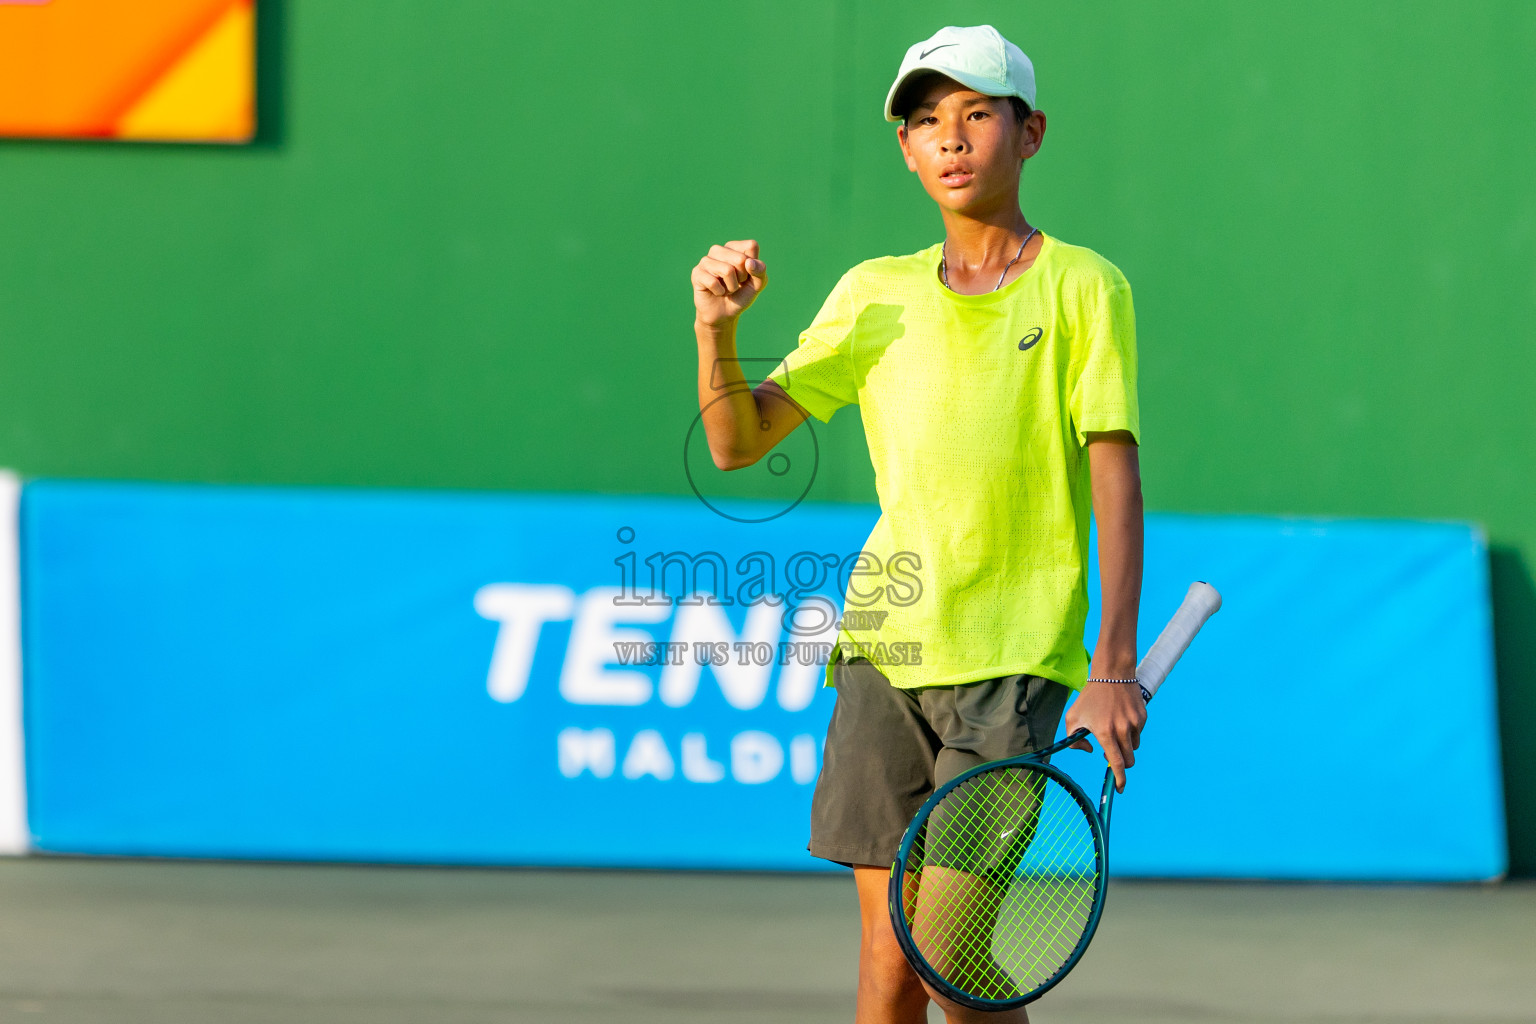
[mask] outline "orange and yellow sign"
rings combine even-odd
[[[236,143],[249,141],[254,131],[254,0],[0,0],[0,136],[57,137]]]

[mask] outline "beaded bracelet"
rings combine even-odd
[[[1120,679],[1108,678],[1098,678],[1090,677],[1085,681],[1090,682],[1119,683],[1124,684],[1131,684],[1140,682],[1139,678]]]

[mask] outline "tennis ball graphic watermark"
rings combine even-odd
[[[819,469],[819,443],[812,421],[792,404],[766,390],[756,396],[759,401],[780,403],[802,422],[753,465],[726,472],[714,465],[703,420],[712,408],[733,401],[744,392],[750,397],[753,392],[740,371],[746,364],[763,364],[771,371],[780,361],[771,358],[743,357],[730,359],[717,359],[711,375],[711,387],[720,394],[702,408],[691,422],[684,440],[683,465],[690,487],[703,504],[721,517],[743,523],[765,523],[786,514],[807,497]],[[759,429],[770,430],[769,420],[761,419]],[[737,371],[728,376],[735,383],[727,383],[726,368]]]

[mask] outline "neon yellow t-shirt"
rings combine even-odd
[[[844,404],[860,406],[882,513],[859,557],[847,557],[843,623],[825,676],[830,684],[836,657],[867,656],[897,687],[951,685],[1018,673],[1041,675],[1080,690],[1090,661],[1083,643],[1091,489],[1085,440],[1087,432],[1127,430],[1139,441],[1134,314],[1129,284],[1118,268],[1093,251],[1045,236],[1034,264],[998,291],[975,295],[951,293],[939,280],[940,244],[913,254],[865,261],[843,275],[792,352],[768,376],[823,423]]]

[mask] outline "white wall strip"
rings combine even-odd
[[[20,622],[19,523],[20,479],[12,473],[0,469],[0,855],[26,854],[30,848],[30,834],[27,822],[23,752]]]

